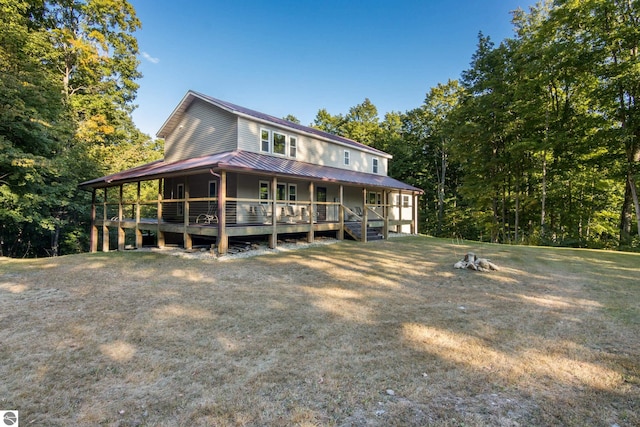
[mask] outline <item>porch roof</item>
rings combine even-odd
[[[294,160],[244,151],[233,151],[168,163],[163,160],[153,162],[124,171],[81,183],[80,187],[85,189],[109,187],[121,184],[184,175],[190,175],[210,171],[232,171],[259,174],[263,174],[326,182],[331,182],[372,187],[386,188],[423,193],[420,189],[388,176],[359,172],[327,166],[322,166]]]

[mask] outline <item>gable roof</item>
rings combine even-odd
[[[198,99],[222,109],[235,115],[263,123],[287,129],[319,139],[331,142],[340,145],[371,153],[378,156],[388,158],[393,158],[390,154],[358,142],[344,137],[331,134],[311,127],[305,126],[282,119],[224,101],[190,90],[189,90],[156,134],[159,138],[164,138],[175,129],[183,115],[194,100]]]
[[[244,151],[231,151],[197,158],[193,158],[170,163],[160,160],[110,175],[81,183],[80,188],[99,188],[140,181],[164,178],[172,176],[192,174],[221,170],[243,172],[261,173],[283,177],[288,177],[338,183],[391,189],[423,193],[422,190],[388,176],[365,173],[320,165]]]

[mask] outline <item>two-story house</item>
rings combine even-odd
[[[124,250],[128,232],[134,247],[141,247],[144,234],[154,237],[156,246],[174,243],[190,249],[195,241],[214,242],[220,254],[226,253],[230,239],[245,236],[266,236],[271,247],[276,246],[279,235],[304,233],[310,242],[318,232],[334,232],[339,239],[349,236],[362,241],[387,237],[390,231],[417,233],[417,199],[422,190],[387,176],[389,154],[351,140],[245,108],[189,90],[156,135],[165,139],[164,159],[121,172],[82,183],[81,188],[93,191],[90,251],[95,252],[102,242],[102,251],[110,250],[110,234],[117,235],[117,249]],[[154,195],[151,200],[140,196],[149,185],[153,185]]]

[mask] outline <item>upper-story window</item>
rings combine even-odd
[[[290,136],[289,141],[289,156],[293,158],[295,158],[297,155],[297,138],[292,136]]]
[[[271,132],[267,130],[262,129],[261,132],[261,151],[265,152],[269,152],[270,150],[270,138]]]
[[[372,172],[376,174],[379,172],[379,163],[377,158],[373,158],[372,161]]]
[[[265,129],[260,129],[260,150],[261,152],[277,154],[283,156],[287,155],[293,158],[297,157],[297,151],[298,147],[297,142],[297,137],[293,136],[287,136],[287,135],[276,131],[272,131]]]
[[[285,155],[286,151],[286,136],[283,134],[275,132],[273,132],[273,151],[276,155],[277,154]]]
[[[350,151],[346,150],[344,152],[344,165],[346,166],[350,165]]]

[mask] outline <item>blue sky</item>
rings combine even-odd
[[[135,33],[139,43],[142,77],[133,118],[142,131],[154,136],[188,89],[279,117],[293,114],[305,125],[312,123],[319,109],[325,108],[332,114],[346,114],[349,108],[369,98],[377,108],[381,120],[390,110],[403,112],[420,106],[430,88],[451,79],[457,79],[468,66],[477,44],[477,35],[481,31],[497,44],[513,34],[510,11],[519,7],[527,11],[535,0],[392,0],[386,1],[229,0],[130,0],[142,22],[142,29]]]

